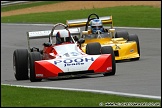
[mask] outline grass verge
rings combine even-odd
[[[151,27],[160,28],[161,26],[161,8],[156,8],[149,6],[128,6],[122,7],[118,6],[120,7],[102,8],[86,9],[66,11],[54,12],[36,13],[32,14],[28,14],[11,16],[1,17],[1,23],[48,23],[52,24],[51,23],[55,24],[59,22],[62,23],[66,23],[66,20],[79,19],[83,18],[87,18],[91,13],[95,13],[99,15],[100,16],[107,16],[111,15],[113,16],[113,20],[114,26],[134,27]]]
[[[59,90],[46,89],[32,88],[17,87],[13,86],[1,85],[1,107],[45,107],[45,106],[48,107],[96,107],[109,105],[105,103],[109,103],[110,106],[110,101],[111,103],[111,105],[116,105],[112,103],[122,103],[120,104],[128,103],[126,104],[130,103],[135,105],[139,104],[145,103],[145,105],[151,104],[153,105],[160,106],[160,100],[152,99],[140,98],[130,97],[126,97],[114,95],[102,94],[86,92],[73,91]]]

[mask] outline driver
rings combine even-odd
[[[71,43],[72,42],[71,39],[70,32],[66,30],[64,31],[58,31],[56,34],[56,45],[64,43]]]
[[[104,33],[104,30],[102,22],[100,19],[94,19],[90,21],[90,25],[92,33],[93,34],[99,33],[98,32],[99,30],[100,33]]]

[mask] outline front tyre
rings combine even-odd
[[[129,33],[126,31],[117,31],[115,34],[115,38],[125,38],[123,39],[128,40],[129,36]]]
[[[135,41],[137,43],[137,47],[139,55],[140,55],[140,48],[138,36],[135,34],[130,34],[129,37],[128,41]]]
[[[29,79],[28,74],[28,50],[26,49],[16,49],[13,54],[13,68],[15,72],[14,75],[17,81],[18,80],[25,80]]]
[[[111,54],[112,60],[112,72],[105,73],[102,75],[106,76],[115,75],[116,71],[116,67],[115,56],[113,49],[111,46],[105,46],[101,48],[101,53],[104,54]]]
[[[140,56],[140,48],[138,36],[135,34],[130,34],[128,40],[129,41],[135,41],[137,45],[137,49],[139,56]],[[139,58],[134,58],[131,60],[139,60],[140,57],[137,57]]]
[[[88,43],[86,46],[86,54],[91,55],[100,55],[101,54],[100,49],[101,51],[101,47],[100,43],[96,42],[92,42],[94,43]]]
[[[29,55],[29,63],[30,67],[29,65],[30,69],[30,81],[33,82],[41,81],[43,79],[37,79],[35,73],[35,66],[34,62],[37,61],[42,60],[41,54],[38,52],[31,52]]]

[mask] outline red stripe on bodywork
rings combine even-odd
[[[54,77],[58,76],[58,73],[64,72],[62,70],[53,64],[49,62],[45,61],[35,61],[35,74],[43,74],[43,78]]]
[[[92,64],[89,68],[88,70],[94,70],[95,73],[106,72],[110,71],[112,70],[107,70],[108,67],[111,67],[112,69],[112,59],[111,54],[103,54],[97,58]]]

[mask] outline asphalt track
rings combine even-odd
[[[27,37],[26,32],[28,31],[47,30],[51,30],[52,25],[46,25],[42,26],[38,25],[18,24],[5,24],[1,23],[1,84],[21,85],[30,86],[43,86],[51,88],[53,87],[58,88],[71,89],[69,88],[83,90],[91,91],[89,90],[104,91],[111,92],[111,91],[119,93],[138,94],[142,95],[153,96],[161,98],[161,28],[157,29],[134,28],[116,28],[117,31],[122,30],[127,30],[131,34],[137,34],[139,38],[140,43],[141,57],[139,61],[135,61],[131,62],[128,61],[115,64],[117,68],[116,75],[104,77],[102,74],[94,75],[87,75],[80,77],[75,77],[58,79],[48,80],[43,80],[40,82],[31,82],[28,80],[21,81],[17,81],[14,76],[13,67],[13,53],[15,49],[21,49],[27,48]],[[42,45],[43,42],[48,41],[48,39],[43,40],[39,40],[34,44],[38,45]]]

